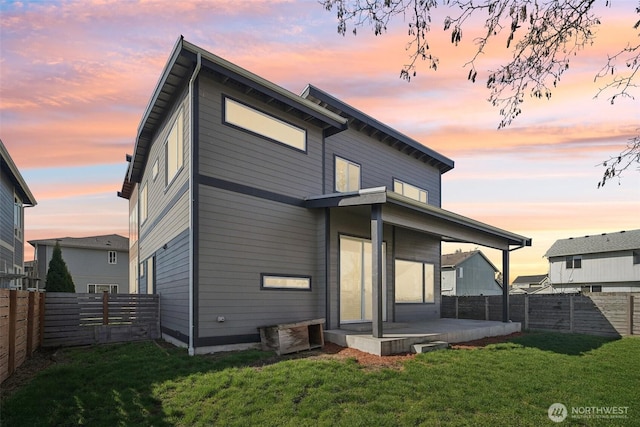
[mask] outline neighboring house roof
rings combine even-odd
[[[515,280],[514,280],[512,284],[541,284],[548,278],[548,274],[543,274],[541,275],[529,275],[517,276]]]
[[[364,130],[372,136],[385,143],[406,153],[407,154],[439,169],[442,174],[454,168],[454,161],[416,141],[366,114],[343,102],[324,91],[310,84],[305,89],[301,96],[305,98],[315,100],[321,105],[342,116],[353,119],[358,130]]]
[[[134,183],[140,182],[141,177],[152,140],[159,126],[161,126],[177,96],[184,90],[200,63],[201,68],[226,85],[231,85],[268,103],[272,106],[315,123],[326,131],[336,132],[347,128],[346,119],[310,101],[201,48],[188,42],[180,36],[161,75],[138,128],[133,155],[127,158],[129,165],[122,189],[117,195],[128,199],[131,195]]]
[[[30,240],[29,243],[33,246],[40,245],[55,246],[56,242],[62,247],[77,248],[120,251],[123,252],[128,252],[129,248],[129,239],[125,237],[115,234],[94,236],[78,238],[67,237],[50,239],[34,240]]]
[[[446,254],[442,255],[441,260],[441,268],[454,268],[458,266],[468,259],[474,256],[478,255],[482,256],[489,265],[497,272],[499,271],[487,257],[479,250],[473,250],[475,251],[463,252],[457,252],[450,254]]]
[[[548,258],[561,256],[611,252],[640,249],[640,229],[633,230],[610,233],[604,233],[597,235],[572,238],[557,240],[544,255]]]
[[[0,140],[0,168],[6,172],[11,180],[14,184],[24,204],[31,206],[35,206],[37,202],[8,152],[1,139]]]

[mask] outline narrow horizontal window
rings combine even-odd
[[[224,100],[224,122],[230,124],[272,140],[306,152],[306,130],[300,128],[236,101],[225,97]]]
[[[394,192],[398,193],[415,200],[424,203],[428,203],[428,192],[425,190],[402,181],[394,179]]]
[[[276,275],[263,274],[261,287],[267,289],[286,289],[309,290],[311,289],[311,276],[298,276]]]
[[[90,293],[104,293],[102,292],[114,293],[114,294],[118,293],[118,285],[116,284],[88,284],[87,287],[87,292]]]

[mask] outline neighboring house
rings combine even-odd
[[[549,278],[555,292],[640,292],[640,229],[557,240],[545,254],[549,261]]]
[[[36,206],[37,202],[12,159],[2,141],[0,139],[0,288],[23,288],[24,268],[24,207]]]
[[[502,295],[502,287],[496,279],[498,270],[484,254],[479,250],[466,252],[458,252],[442,255],[441,262],[441,291],[442,295],[462,296],[479,295]]]
[[[552,288],[547,273],[542,275],[536,275],[518,276],[511,285],[510,294],[536,294],[553,293],[553,288]]]
[[[299,96],[180,38],[173,50],[140,123],[120,196],[130,200],[131,263],[139,266],[130,289],[160,295],[163,338],[189,348],[189,354],[250,346],[260,341],[257,327],[325,317],[327,328],[338,328],[347,323],[372,322],[374,336],[383,336],[383,321],[406,321],[440,318],[440,241],[465,241],[502,250],[507,270],[509,250],[530,245],[531,239],[441,209],[441,175],[454,167],[451,160],[311,85]]]
[[[56,242],[60,245],[63,258],[73,279],[76,293],[98,293],[106,291],[112,293],[129,293],[129,287],[129,239],[115,234],[77,238],[66,237],[54,239],[34,240],[28,241],[34,248],[34,258],[37,263],[37,275],[40,280],[40,287],[46,289],[46,277],[49,264]]]

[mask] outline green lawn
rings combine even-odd
[[[2,426],[145,426],[235,425],[240,426],[395,426],[399,425],[454,426],[640,425],[640,339],[628,338],[616,340],[580,335],[536,333],[476,350],[446,350],[420,355],[396,369],[374,369],[360,366],[354,361],[297,358],[264,364],[259,361],[273,356],[267,352],[251,351],[215,356],[189,357],[183,349],[164,349],[151,342],[63,350],[65,361],[42,371],[35,379],[3,401],[0,416]],[[627,407],[625,419],[569,418],[559,424],[552,423],[546,414],[549,407],[554,402],[563,403],[571,413],[573,407]]]

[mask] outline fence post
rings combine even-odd
[[[9,291],[9,336],[8,359],[8,376],[11,376],[15,369],[16,338],[17,308],[17,291],[13,289]]]
[[[570,314],[569,312],[570,319],[569,332],[572,333],[574,332],[574,299],[573,295],[569,295],[569,308]]]
[[[458,309],[458,296],[455,296],[455,318],[457,319],[459,318]]]
[[[34,350],[33,345],[33,337],[35,325],[34,318],[34,304],[35,300],[34,298],[34,294],[31,290],[28,294],[28,301],[27,324],[27,356],[30,357],[33,353]]]
[[[45,304],[46,298],[44,292],[38,292],[39,296],[39,347],[43,345],[44,339],[45,316]]]
[[[529,294],[525,294],[524,297],[524,329],[527,330],[529,329]]]
[[[632,295],[628,295],[627,321],[628,327],[628,333],[629,335],[633,335],[633,330],[634,326],[633,322],[634,314],[634,296]]]
[[[489,321],[489,297],[487,296],[484,297],[485,303],[485,320]]]
[[[109,311],[108,306],[109,296],[108,292],[104,291],[102,296],[103,308],[103,325],[108,325],[109,323]]]

